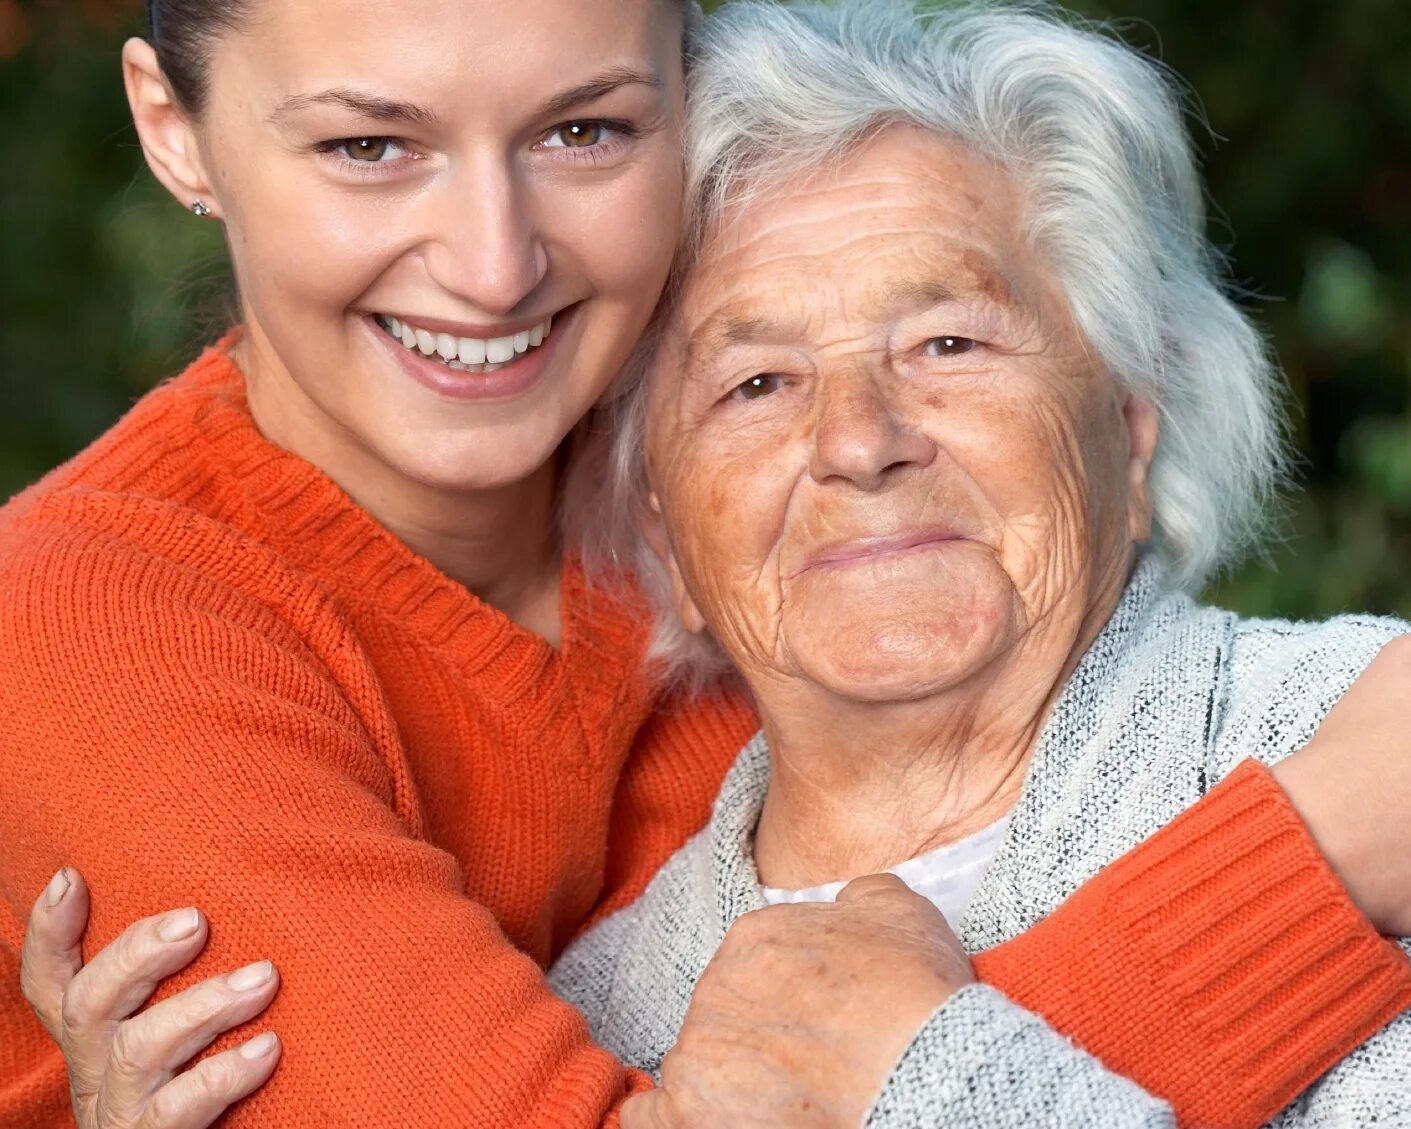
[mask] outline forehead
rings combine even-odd
[[[891,127],[828,168],[771,188],[730,214],[706,243],[682,289],[679,308],[684,330],[692,334],[730,310],[733,321],[748,321],[751,309],[766,317],[780,307],[809,308],[833,301],[862,316],[900,303],[921,304],[972,297],[1009,305],[1023,300],[1025,274],[1033,265],[1023,242],[1018,190],[1004,169],[959,144],[910,127]]]
[[[679,49],[679,38],[671,36],[671,9],[655,0],[397,0],[263,0],[239,35],[224,35],[215,46],[212,70],[218,85],[223,71],[232,73],[237,83],[254,79],[284,95],[325,88],[372,88],[425,102],[465,94],[488,115],[509,104],[522,112],[526,88],[549,93],[608,66],[658,58],[668,43]]]

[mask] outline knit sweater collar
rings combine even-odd
[[[572,555],[564,563],[561,598],[562,639],[557,652],[547,641],[482,601],[392,534],[318,468],[264,438],[255,426],[247,404],[244,377],[229,352],[238,329],[202,356],[164,390],[188,413],[211,458],[230,481],[225,500],[233,523],[249,530],[308,574],[324,578],[338,598],[398,629],[416,634],[419,643],[434,649],[507,706],[538,700],[571,669],[574,687],[611,701],[638,693],[649,617],[634,592],[592,586]]]
[[[1147,554],[1138,562],[1115,611],[1074,670],[1045,723],[1022,792],[996,860],[976,894],[975,904],[995,902],[1007,849],[1033,835],[1032,821],[1043,818],[1035,781],[1065,774],[1073,765],[1072,749],[1102,727],[1114,710],[1121,710],[1124,684],[1115,674],[1139,644],[1153,618],[1166,620],[1183,615],[1194,606],[1183,594],[1171,591],[1166,571],[1158,558]],[[710,824],[712,878],[718,915],[719,940],[739,916],[765,906],[753,853],[753,840],[770,780],[770,753],[762,730],[744,748],[721,787]],[[967,923],[961,937],[985,948],[1003,937],[980,939],[986,932],[1001,931],[1012,936],[1033,922]],[[1182,733],[1172,731],[1168,736],[1180,740]],[[1183,735],[1194,742],[1199,734]],[[1174,715],[1169,724],[1180,725]]]

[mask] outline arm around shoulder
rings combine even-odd
[[[537,964],[511,946],[488,911],[465,897],[456,859],[420,838],[411,785],[395,753],[394,729],[380,726],[375,680],[312,594],[283,614],[232,586],[155,557],[112,556],[98,542],[28,575],[14,574],[0,609],[4,632],[26,656],[0,679],[0,707],[12,725],[1,753],[8,802],[0,806],[8,946],[16,950],[29,896],[61,863],[77,864],[98,889],[89,940],[101,946],[131,920],[170,906],[198,904],[214,923],[207,953],[163,990],[169,993],[216,972],[268,957],[278,963],[284,988],[267,1016],[290,1052],[269,1086],[228,1115],[232,1126],[280,1124],[598,1125],[628,1092],[622,1066],[590,1042],[582,1018],[552,995]]]

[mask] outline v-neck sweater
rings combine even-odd
[[[242,375],[223,346],[145,396],[103,438],[0,509],[0,718],[0,1128],[70,1126],[63,1062],[18,994],[17,960],[32,899],[59,865],[77,865],[94,888],[87,957],[140,916],[193,903],[213,922],[206,951],[160,995],[260,958],[277,962],[283,988],[261,1023],[279,1031],[287,1051],[273,1080],[227,1116],[229,1126],[599,1126],[650,1080],[591,1043],[584,1019],[550,992],[542,971],[584,926],[631,901],[670,854],[705,822],[722,776],[757,724],[742,697],[723,692],[691,703],[660,701],[643,669],[648,610],[630,592],[595,589],[571,562],[564,567],[560,648],[521,628],[413,553],[315,467],[264,439],[249,414]],[[1123,992],[1171,1011],[1168,1027],[1205,1053],[1211,1025],[1183,1022],[1183,998],[1151,1001],[1141,941],[1111,942],[1090,927],[1111,905],[1097,882],[1046,922],[1046,932],[990,953],[985,976],[1041,1011],[1048,1000],[1060,1031],[1110,1027]],[[1324,883],[1291,877],[1335,926],[1322,939],[1326,985],[1351,968],[1344,946],[1368,927],[1324,872]],[[1338,1045],[1370,1033],[1372,1015],[1291,1009],[1304,1034]],[[1230,909],[1244,943],[1278,946],[1282,921],[1256,902]],[[1103,979],[1102,1009],[1092,980],[1031,976],[1068,945],[1085,975]],[[1218,867],[1205,841],[1157,836],[1157,847]],[[1169,895],[1169,866],[1152,871],[1150,898]]]

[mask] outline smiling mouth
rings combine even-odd
[[[794,575],[800,575],[814,569],[864,563],[935,547],[940,544],[965,539],[960,535],[950,530],[939,529],[907,534],[859,539],[841,543],[823,550],[808,559]]]
[[[383,331],[409,351],[457,372],[484,375],[496,372],[543,345],[553,331],[553,314],[531,328],[512,335],[490,338],[469,338],[434,332],[392,316],[377,314],[373,318]]]

